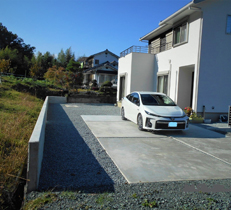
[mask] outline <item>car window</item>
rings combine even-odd
[[[143,104],[145,105],[149,105],[164,106],[176,106],[176,105],[168,96],[155,94],[141,94],[141,99]]]
[[[132,102],[133,98],[132,94],[128,94],[130,95],[126,96],[128,100]]]
[[[137,105],[139,105],[140,101],[139,99],[139,95],[136,93],[134,93],[133,96],[133,103]]]

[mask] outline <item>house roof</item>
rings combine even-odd
[[[83,57],[85,56],[81,57],[76,61],[80,62],[84,62],[87,58],[88,57]]]
[[[103,63],[91,68],[84,70],[83,73],[88,73],[97,71],[97,73],[100,69],[101,70],[106,72],[108,70],[102,70],[103,67],[111,69],[112,71],[116,71],[117,73],[118,69],[116,68],[115,67],[112,63],[114,62],[109,63],[111,62],[107,61]]]
[[[109,53],[117,58],[118,58],[120,57],[116,55],[107,49],[103,51],[92,55],[87,58],[87,60],[88,60],[99,54],[104,53]]]
[[[195,7],[196,4],[206,0],[193,0],[185,6],[183,7],[179,10],[168,17],[164,20],[159,23],[159,27],[155,29],[149,33],[145,35],[139,39],[140,41],[153,39],[155,37],[172,28],[174,23],[190,15],[196,11],[200,11],[200,8]]]

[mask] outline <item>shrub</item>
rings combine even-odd
[[[190,115],[192,112],[193,111],[191,107],[185,107],[184,112],[188,115],[186,116],[190,116]]]
[[[97,87],[92,86],[90,89],[96,91],[100,89]]]
[[[111,87],[113,85],[110,81],[106,81],[100,86],[103,87]]]
[[[90,87],[98,87],[97,80],[92,80],[89,84]]]

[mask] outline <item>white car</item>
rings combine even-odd
[[[187,130],[189,125],[189,120],[184,111],[174,103],[174,101],[164,94],[156,92],[133,92],[122,99],[121,114],[123,120],[127,119],[137,124],[139,130],[152,130],[156,131],[161,130]]]

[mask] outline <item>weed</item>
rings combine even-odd
[[[146,200],[145,198],[144,203],[142,203],[142,206],[147,207],[153,208],[158,206],[156,201],[149,202],[147,198]]]
[[[137,199],[137,194],[135,193],[131,196],[136,199]]]
[[[100,205],[102,205],[106,202],[111,202],[112,200],[112,198],[108,196],[108,193],[104,193],[100,195],[99,196],[96,200],[96,203]]]
[[[210,202],[218,203],[216,202],[218,201],[212,198],[208,198],[206,199]]]
[[[72,200],[76,199],[75,192],[67,191],[63,191],[61,194],[61,196],[65,197]]]
[[[50,193],[46,193],[41,197],[39,197],[34,200],[27,202],[25,206],[24,205],[23,210],[33,210],[41,208],[45,206],[45,204],[51,203],[55,201],[57,199],[57,195],[53,193],[49,192]]]

